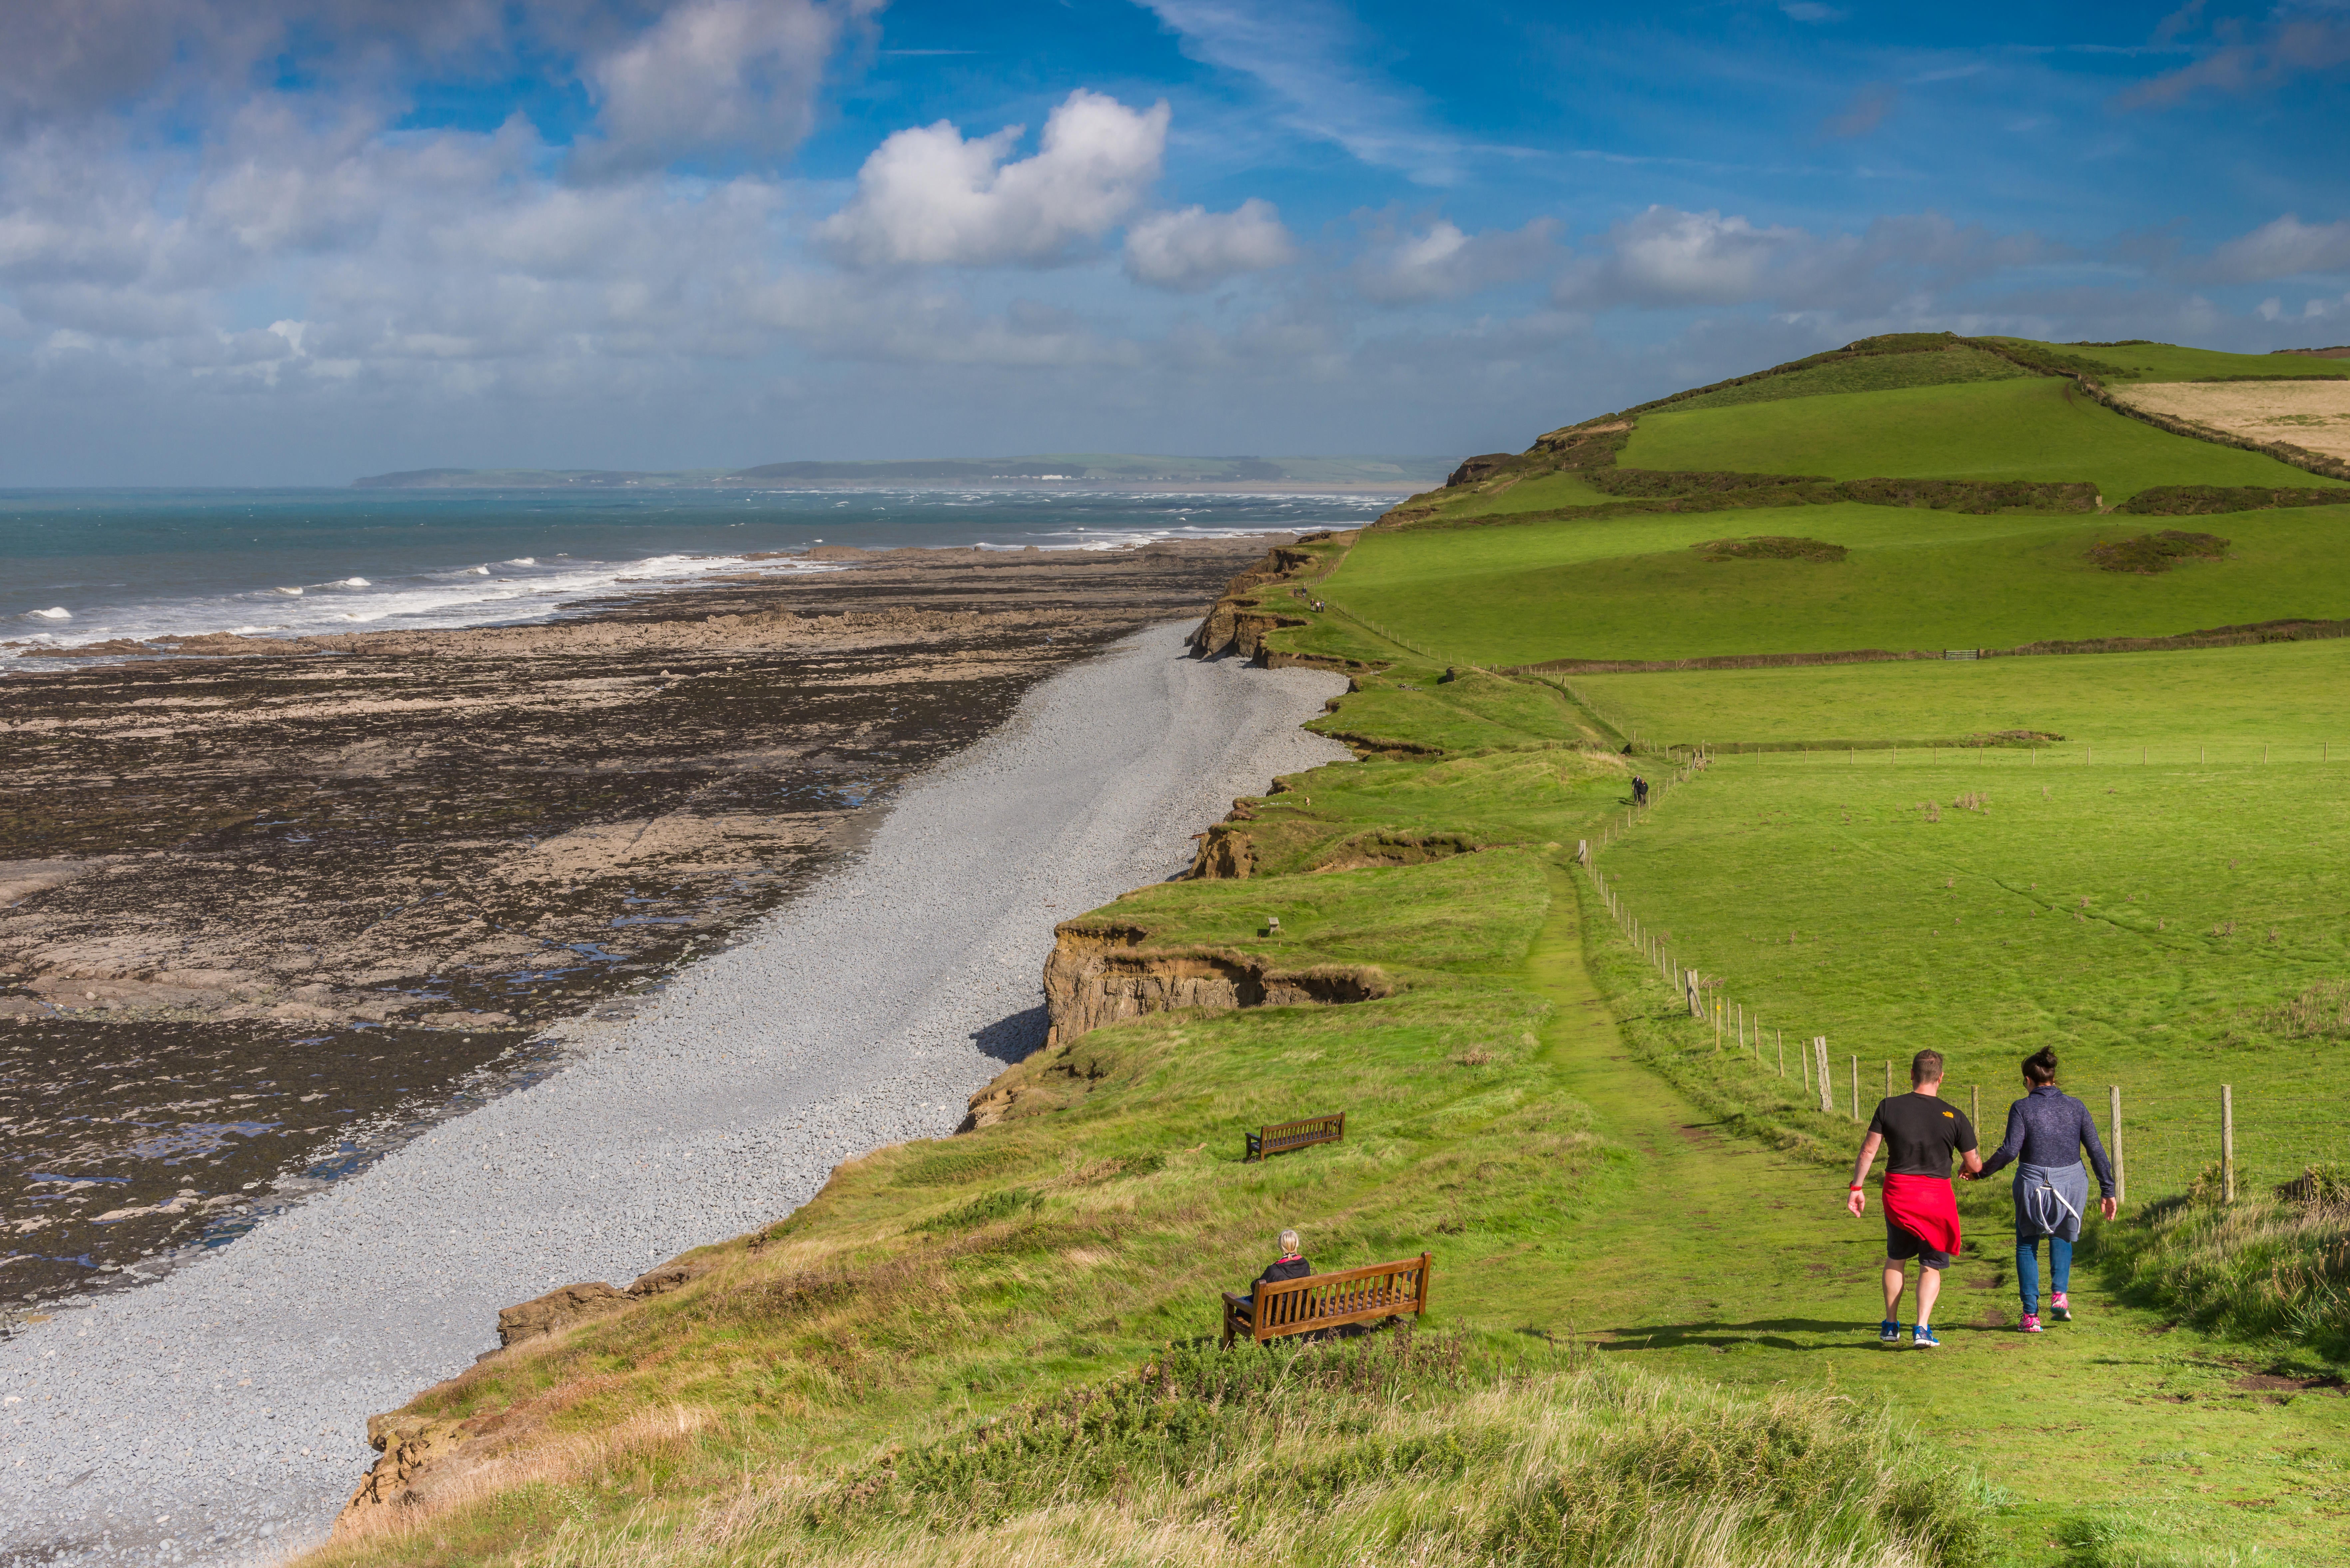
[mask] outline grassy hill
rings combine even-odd
[[[2268,457],[2178,437],[2110,410],[2077,393],[2070,379],[2021,376],[2011,379],[1782,399],[1731,407],[1664,410],[1644,416],[1620,459],[1623,466],[1672,471],[1719,470],[1822,474],[1841,480],[1879,475],[1978,480],[2088,481],[2116,504],[2150,485],[2290,485],[2309,483],[2308,476]]]
[[[2341,866],[2350,862],[2345,639],[1910,662],[1543,675],[1474,665],[2111,639],[2296,617],[2345,618],[2334,506],[2324,475],[2116,416],[2076,377],[2229,372],[2195,349],[1886,338],[1553,434],[1351,533],[1292,550],[1219,608],[1246,653],[1348,669],[1355,689],[1315,722],[1361,759],[1294,776],[1209,832],[1196,879],[1141,889],[1062,929],[1146,960],[1378,976],[1345,1004],[1162,1012],[1058,1041],[991,1086],[987,1126],[851,1161],[812,1204],[757,1233],[691,1255],[689,1284],[490,1359],[407,1408],[419,1504],[386,1508],[314,1563],[513,1565],[873,1563],[1968,1564],[2088,1568],[2350,1563],[2350,1229],[2333,1081],[2350,1027]],[[1910,1051],[1933,1044],[1995,1137],[2021,1055],[2047,1043],[2101,1119],[2120,1086],[2129,1205],[2085,1231],[2071,1323],[2018,1334],[2005,1181],[1961,1191],[1969,1241],[1945,1288],[1936,1356],[1876,1344],[1880,1229],[1842,1211],[1855,1124]],[[1284,1222],[1324,1268],[1433,1252],[1435,1303],[1419,1332],[1270,1351],[1214,1348],[1216,1292],[1243,1281]],[[2226,553],[2146,576],[2085,560],[2098,542],[2172,526],[2225,535]],[[1345,1108],[1345,1143],[1243,1164],[1240,1134],[1265,1119]],[[2236,1104],[2236,1202],[2220,1201],[2218,1096]],[[1690,546],[1760,536],[1814,543],[1712,561]],[[1700,1021],[1666,975],[1687,968],[1721,1010]],[[1648,811],[1629,807],[1632,772],[1669,785]],[[1829,1046],[1825,1106],[1804,1046]]]

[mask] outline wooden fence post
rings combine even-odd
[[[1822,1115],[1833,1115],[1833,1092],[1830,1078],[1825,1036],[1814,1038],[1813,1045],[1817,1069],[1817,1085]]]
[[[1856,1122],[1858,1118],[1857,1081],[1857,1056],[1856,1053],[1850,1057],[1849,1086],[1851,1119]]]
[[[2233,1204],[2236,1193],[2236,1174],[2233,1136],[2232,1085],[2222,1084],[2221,1088],[2221,1115],[2220,1127],[2221,1147],[2221,1179],[2223,1202]]]
[[[1885,1061],[1885,1098],[1891,1098],[1894,1093],[1893,1063],[1889,1058]]]
[[[1703,997],[1698,971],[1692,969],[1684,971],[1684,984],[1686,999],[1691,1016],[1702,1021],[1706,1015]]]
[[[1813,1078],[1811,1059],[1810,1054],[1803,1050],[1799,1044],[1798,1055],[1800,1074],[1806,1100],[1811,1096],[1813,1090]]]
[[[2110,1155],[2115,1173],[2116,1203],[2126,1200],[2126,1174],[2120,1088],[2117,1085],[2109,1086],[2109,1137],[2111,1145]]]
[[[1774,1039],[1777,1050],[1778,1075],[1783,1080],[1785,1064],[1784,1060],[1783,1032],[1774,1028]]]
[[[1981,1125],[1981,1115],[1980,1085],[1971,1085],[1971,1107],[1970,1119],[1976,1129],[1979,1137]]]

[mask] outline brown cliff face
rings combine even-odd
[[[503,1458],[509,1444],[482,1442],[508,1423],[503,1414],[461,1420],[397,1412],[369,1417],[369,1444],[382,1455],[357,1487],[332,1527],[336,1540],[369,1533],[427,1511],[467,1490],[467,1477]],[[499,1313],[500,1350],[487,1353],[480,1360],[677,1289],[706,1272],[710,1262],[688,1256],[665,1262],[639,1276],[624,1292],[601,1282],[575,1282]]]
[[[1190,640],[1194,656],[1210,659],[1232,651],[1250,659],[1268,661],[1264,638],[1281,627],[1311,625],[1304,617],[1282,614],[1260,603],[1260,589],[1295,576],[1317,560],[1313,552],[1289,547],[1275,547],[1261,561],[1232,579]],[[1274,656],[1280,663],[1320,662],[1289,656]],[[1348,535],[1319,535],[1345,539]]]
[[[1277,967],[1258,956],[1210,950],[1166,950],[1141,946],[1145,933],[1128,927],[1083,927],[1071,924],[1058,929],[1055,950],[1045,964],[1044,981],[1054,1043],[1066,1045],[1105,1025],[1177,1009],[1229,1010],[1252,1007],[1341,1004],[1393,995],[1395,985],[1377,966],[1315,965],[1292,969]]]

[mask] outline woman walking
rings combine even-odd
[[[2011,1105],[2003,1143],[1974,1179],[1985,1179],[2012,1161],[2018,1165],[2012,1185],[2015,1210],[2017,1282],[2023,1310],[2022,1333],[2043,1332],[2039,1311],[2039,1244],[2044,1239],[2048,1244],[2051,1290],[2049,1316],[2059,1323],[2072,1318],[2067,1293],[2072,1254],[2087,1201],[2087,1176],[2080,1158],[2085,1146],[2101,1185],[2100,1210],[2108,1220],[2117,1210],[2114,1172],[2086,1106],[2056,1086],[2057,1061],[2053,1049],[2043,1048],[2022,1063],[2027,1095]]]

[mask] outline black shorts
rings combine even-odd
[[[1930,1247],[1920,1238],[1887,1217],[1886,1221],[1887,1234],[1887,1260],[1897,1262],[1917,1258],[1921,1267],[1939,1271],[1948,1269],[1952,1262],[1950,1254]]]

